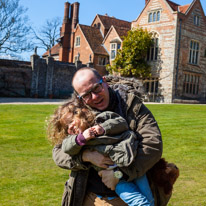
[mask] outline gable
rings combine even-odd
[[[186,25],[184,26],[190,28],[189,30],[197,35],[198,34],[203,33],[201,34],[205,35],[206,27],[206,18],[201,4],[199,0],[194,0],[190,5],[185,13],[185,17],[183,21],[183,23]],[[199,25],[197,25],[194,21],[197,16],[199,20]]]
[[[106,51],[105,50],[102,45],[103,38],[98,28],[88,26],[84,25],[79,26],[81,27],[82,32],[84,35],[84,36],[90,47],[94,54],[95,53],[107,55]]]
[[[142,12],[141,13],[136,20],[132,22],[132,27],[137,27],[138,25],[145,26],[143,25],[158,24],[162,24],[164,23],[173,21],[175,19],[174,16],[174,12],[178,9],[178,5],[170,1],[166,0],[150,0],[146,5]],[[149,23],[149,14],[152,13],[152,14],[156,11],[160,11],[160,21],[156,22],[153,22]]]

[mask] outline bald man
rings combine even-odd
[[[74,93],[80,101],[92,108],[92,109],[100,111],[113,111],[125,118],[131,130],[134,131],[141,141],[138,148],[137,155],[134,162],[128,167],[128,174],[123,174],[125,179],[128,179],[128,175],[133,178],[140,177],[144,174],[161,158],[162,152],[162,143],[161,134],[158,125],[150,111],[145,106],[141,101],[139,97],[134,94],[123,91],[120,87],[115,89],[115,90],[109,87],[104,77],[101,77],[95,69],[85,67],[77,71],[74,76],[72,82]],[[53,151],[53,159],[58,166],[63,168],[70,169],[71,171],[70,177],[65,186],[65,190],[67,195],[63,197],[62,205],[81,206],[89,206],[94,205],[99,206],[103,205],[118,206],[126,205],[116,194],[114,190],[117,183],[118,183],[118,179],[115,175],[113,170],[105,170],[113,163],[110,158],[103,155],[95,151],[84,150],[78,155],[72,157],[62,152],[61,145],[56,145]],[[92,164],[104,168],[106,168],[99,173],[90,166]]]

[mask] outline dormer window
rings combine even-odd
[[[194,15],[194,25],[199,26],[200,26],[200,17],[198,15]]]
[[[80,36],[77,36],[75,40],[75,45],[76,47],[80,46]]]
[[[152,11],[154,12],[150,12],[148,16],[148,21],[149,23],[153,22],[160,21],[160,11]]]

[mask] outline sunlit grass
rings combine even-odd
[[[64,183],[68,177],[68,171],[58,168],[54,163],[52,159],[52,146],[48,143],[45,133],[45,118],[52,114],[57,105],[0,105],[0,200],[0,205],[5,206],[15,205],[22,206],[32,205],[39,206],[53,206],[60,205]],[[159,124],[162,133],[164,145],[164,150],[163,155],[168,161],[176,163],[180,170],[180,176],[174,187],[174,192],[169,204],[171,206],[186,206],[184,205],[195,206],[206,205],[206,142],[206,105],[158,105],[147,105],[154,115]]]

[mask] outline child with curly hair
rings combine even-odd
[[[154,206],[154,200],[152,194],[146,175],[144,175],[140,178],[132,177],[127,167],[133,162],[137,149],[139,140],[138,139],[134,132],[130,131],[128,126],[126,120],[119,115],[113,112],[107,111],[100,113],[95,112],[91,110],[83,104],[72,97],[68,102],[59,107],[51,118],[48,125],[48,137],[52,144],[62,144],[62,150],[71,156],[78,154],[82,148],[86,149],[95,150],[101,153],[109,156],[114,163],[111,167],[115,172],[118,182],[116,186],[115,191],[126,204],[131,205],[143,205]],[[96,170],[100,170],[103,168],[97,168],[96,166],[92,165]]]

